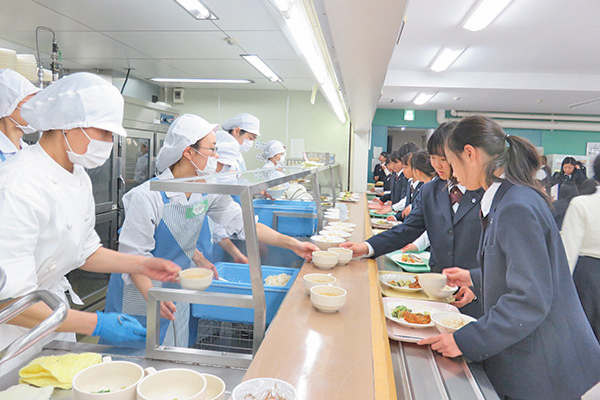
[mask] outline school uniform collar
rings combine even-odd
[[[485,192],[482,198],[481,202],[481,206],[482,216],[485,217],[489,214],[493,203],[494,198],[499,188],[500,188],[501,182],[494,182]]]
[[[416,180],[412,180],[412,177],[411,180],[411,185],[413,189],[416,189],[420,182],[421,181]]]
[[[447,186],[448,193],[455,187],[459,189],[463,195],[464,195],[466,191],[466,187],[460,184],[456,183],[452,183],[448,185]]]

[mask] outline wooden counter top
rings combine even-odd
[[[292,384],[298,392],[298,399],[316,400],[323,399],[396,399],[393,373],[377,276],[377,268],[374,260],[361,259],[352,261],[344,266],[337,266],[328,272],[338,279],[337,284],[348,291],[347,302],[338,313],[323,314],[313,307],[303,287],[303,276],[308,273],[323,272],[311,263],[305,263],[281,306],[243,380],[261,377],[271,377],[284,380]],[[358,224],[349,240],[360,241],[372,235],[364,194],[359,203],[347,203],[350,216],[349,221]]]

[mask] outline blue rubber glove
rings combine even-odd
[[[141,348],[145,348],[146,330],[137,319],[125,314],[113,313],[106,313],[97,311],[98,321],[92,336],[98,336],[111,345],[122,347]]]

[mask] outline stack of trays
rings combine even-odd
[[[17,57],[17,71],[27,79],[32,82],[36,82],[38,78],[37,77],[37,64],[35,56],[31,54],[19,54],[15,57]]]

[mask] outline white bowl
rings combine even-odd
[[[190,369],[182,368],[174,368],[162,370],[157,372],[152,368],[145,369],[150,374],[141,381],[137,387],[137,400],[144,400],[182,399],[191,400],[205,400],[207,384],[206,378],[200,373]]]
[[[344,265],[349,263],[352,258],[353,254],[353,250],[337,247],[333,247],[335,248],[329,248],[328,251],[336,253],[338,256],[338,265]]]
[[[273,389],[277,385],[277,394],[283,395],[286,400],[297,400],[297,393],[294,387],[287,382],[273,378],[255,378],[241,383],[234,389],[231,396],[232,400],[246,400],[250,398],[249,393],[256,399],[266,399],[268,391]]]
[[[329,224],[331,225],[328,225],[323,228],[324,230],[335,231],[342,231],[350,233],[354,231],[354,228],[342,226],[334,225]]]
[[[446,284],[446,276],[440,273],[424,273],[418,275],[419,284],[428,296],[435,298],[445,298],[442,291]]]
[[[114,361],[94,365],[81,371],[73,378],[72,385],[73,399],[78,400],[134,400],[136,396],[136,388],[141,380],[144,378],[144,370],[138,365],[134,363],[125,361]],[[106,391],[103,393],[98,393],[102,391]]]
[[[208,288],[211,284],[213,280],[214,275],[213,271],[206,268],[191,268],[184,270],[179,273],[180,283],[183,289],[194,290],[202,291]]]
[[[329,224],[333,226],[338,226],[348,228],[352,228],[352,229],[356,228],[357,225],[353,223],[347,222],[336,222]]]
[[[322,250],[326,250],[332,247],[338,247],[342,243],[346,241],[346,239],[340,237],[334,236],[326,236],[316,235],[311,237],[311,239],[315,245],[316,245]]]
[[[457,313],[449,312],[436,312],[431,315],[431,318],[440,333],[452,333],[461,328],[459,327],[452,326],[448,324],[454,322],[459,323],[464,323],[465,325],[468,323],[477,321],[476,319],[467,315]]]
[[[323,229],[318,233],[322,236],[335,236],[343,238],[347,238],[351,236],[351,233],[340,230],[327,230]]]
[[[313,286],[310,290],[310,300],[316,309],[324,313],[333,313],[339,310],[346,302],[347,293],[346,290],[340,287],[331,285],[319,285],[317,286]]]
[[[325,214],[324,217],[325,220],[329,222],[339,221],[340,219],[340,215],[333,215]]]
[[[207,382],[207,386],[205,396],[205,400],[224,400],[224,395],[226,387],[225,383],[222,379],[217,376],[209,374],[203,374]]]
[[[338,261],[338,254],[327,251],[314,251],[312,254],[312,261],[315,266],[321,269],[328,270],[332,268],[337,265]]]
[[[321,285],[334,284],[338,280],[330,274],[314,273],[304,275],[303,280],[303,285],[307,294],[310,294],[310,289],[315,286]]]

